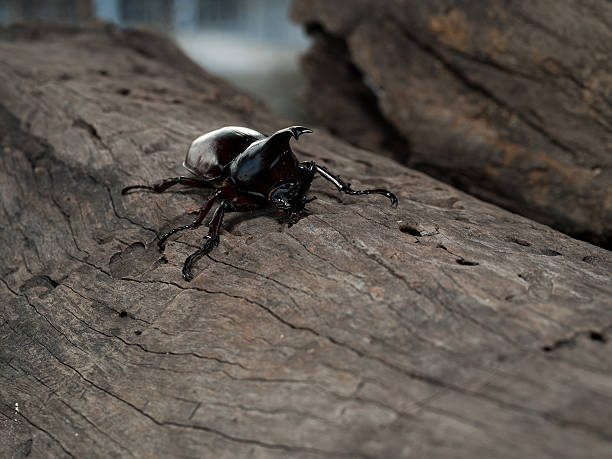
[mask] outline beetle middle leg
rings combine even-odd
[[[122,189],[121,194],[124,195],[129,191],[136,189],[140,189],[152,191],[156,193],[160,193],[175,185],[180,184],[201,188],[213,188],[210,184],[202,180],[195,178],[180,176],[181,177],[168,178],[156,184],[150,185],[136,185],[128,186]]]
[[[395,194],[385,189],[352,190],[350,183],[344,181],[337,175],[333,173],[326,168],[315,164],[315,167],[318,173],[324,178],[329,181],[337,187],[338,191],[351,195],[380,194],[385,196],[390,199],[393,207],[397,207],[398,203],[398,200]]]
[[[205,238],[206,241],[203,247],[193,253],[185,260],[182,272],[183,278],[187,281],[192,280],[191,267],[194,261],[201,256],[209,253],[212,249],[218,245],[219,239],[219,233],[224,214],[228,206],[226,200],[216,210],[211,221],[208,235]]]
[[[175,228],[168,232],[158,236],[158,246],[160,250],[163,250],[165,246],[165,241],[172,235],[180,231],[187,229],[196,228],[200,226],[203,220],[209,212],[216,198],[221,194],[221,190],[217,190],[213,195],[209,197],[207,201],[203,204],[199,212],[197,217],[191,224],[182,226]]]
[[[228,199],[224,200],[214,213],[209,226],[209,232],[205,238],[205,242],[202,248],[193,253],[185,260],[182,272],[183,278],[187,281],[192,280],[191,267],[196,259],[211,252],[219,243],[219,233],[224,216],[226,212],[245,211],[252,210],[261,207],[263,204],[251,200],[242,196],[236,196],[232,199]]]

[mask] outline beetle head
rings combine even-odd
[[[281,184],[272,189],[269,195],[269,201],[281,210],[286,210],[299,211],[303,210],[306,200],[305,195],[302,191],[299,183],[291,182]]]
[[[308,182],[285,182],[273,188],[268,197],[269,201],[281,211],[281,221],[286,221],[290,226],[296,223],[306,214],[305,208],[305,204],[313,200],[306,198],[310,183]]]

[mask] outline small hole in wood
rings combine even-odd
[[[562,254],[554,250],[550,249],[543,249],[539,252],[541,255],[550,256],[561,256]]]
[[[594,341],[598,341],[599,342],[604,343],[606,342],[606,338],[605,337],[602,333],[595,331],[591,331],[589,334],[590,339]]]
[[[478,262],[470,261],[460,258],[456,260],[456,262],[457,264],[465,266],[476,266],[480,264]]]
[[[127,317],[127,312],[125,310],[121,310],[123,311],[120,311],[119,315],[122,319],[123,318]]]
[[[409,234],[413,236],[421,236],[421,232],[417,229],[409,225],[405,224],[402,224],[399,229],[403,233]]]
[[[509,237],[508,239],[509,241],[525,247],[527,247],[531,246],[531,243],[522,239],[520,239],[516,237]]]

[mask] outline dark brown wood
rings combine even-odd
[[[310,81],[306,99],[318,120],[349,141],[360,146],[392,153],[400,160],[475,195],[576,236],[612,248],[612,62],[612,4],[605,0],[587,2],[538,0],[528,2],[495,0],[477,1],[362,0],[342,2],[296,0],[292,16],[309,28],[315,43],[303,62]]]
[[[298,157],[324,163],[360,188],[382,186],[398,192],[401,206],[394,210],[384,196],[352,197],[339,194],[327,181],[315,180],[312,190],[320,198],[308,205],[313,214],[290,228],[278,225],[276,212],[228,214],[217,251],[196,263],[192,283],[183,282],[180,271],[184,258],[201,244],[206,229],[184,231],[168,242],[164,256],[156,249],[155,233],[192,221],[186,210],[200,208],[207,191],[119,194],[122,186],[181,175],[181,162],[192,138],[222,125],[245,125],[269,133],[286,126],[257,102],[191,64],[172,44],[153,34],[108,28],[2,29],[0,45],[0,162],[0,248],[0,457],[376,457],[452,457],[541,458],[608,457],[612,451],[612,294],[610,253],[483,202],[385,158],[378,158],[318,131],[295,144]]]

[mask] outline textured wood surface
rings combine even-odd
[[[290,123],[274,118],[257,102],[197,68],[161,37],[100,26],[86,30],[58,27],[34,31],[29,27],[2,29],[0,47],[1,220],[0,309],[0,457],[364,457],[602,458],[612,455],[612,294],[610,253],[483,202],[396,163],[317,132],[294,143],[298,157],[320,161],[360,186],[385,186],[397,192],[401,206],[394,210],[383,196],[363,199],[342,196],[320,179],[313,184],[312,215],[290,228],[278,225],[273,211],[228,216],[217,251],[196,263],[192,283],[184,283],[179,272],[184,258],[201,243],[205,230],[190,231],[169,242],[164,256],[155,247],[155,233],[194,218],[186,213],[205,199],[199,190],[120,196],[121,186],[182,174],[181,162],[190,141],[202,132],[233,123],[271,132]]]
[[[444,0],[427,1],[411,0],[359,0],[342,2],[296,0],[292,14],[297,21],[307,25],[315,42],[303,63],[311,84],[306,98],[318,120],[355,145],[394,153],[402,162],[455,185],[469,193],[579,237],[612,249],[612,44],[612,3],[605,1],[538,0],[529,2]]]

